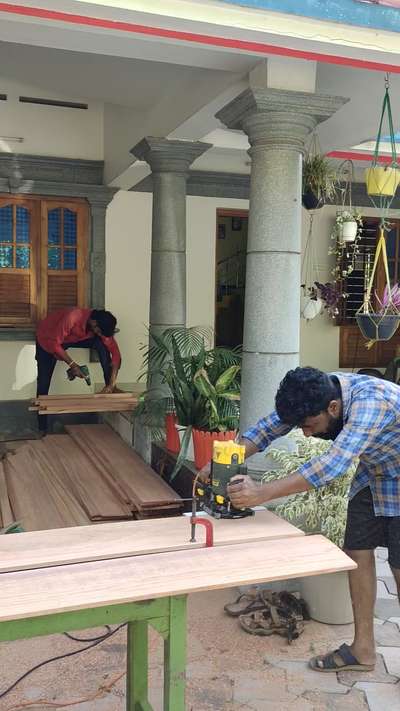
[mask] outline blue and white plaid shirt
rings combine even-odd
[[[400,386],[387,381],[367,376],[342,373],[331,373],[338,378],[342,391],[343,415],[344,427],[327,452],[302,465],[298,471],[312,486],[319,487],[328,484],[345,473],[354,459],[359,457],[359,464],[351,486],[349,497],[353,498],[359,491],[367,486],[371,489],[376,516],[400,516]],[[273,440],[288,433],[293,428],[282,423],[275,411],[244,433],[243,437],[250,440],[261,450],[265,449]]]

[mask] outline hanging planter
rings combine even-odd
[[[397,299],[398,293],[398,285],[392,289],[390,282],[385,236],[385,218],[386,212],[390,206],[399,183],[400,174],[397,166],[396,145],[389,92],[389,84],[388,75],[385,77],[385,92],[372,165],[366,172],[367,191],[371,198],[372,203],[379,209],[381,217],[380,232],[372,270],[364,296],[364,302],[356,314],[356,321],[362,333],[368,340],[366,347],[370,348],[378,341],[387,341],[394,335],[400,323],[400,304]],[[387,111],[391,149],[391,163],[385,167],[379,166],[379,147],[382,135],[383,120]],[[382,258],[386,284],[382,302],[377,298],[379,308],[375,308],[371,300],[371,294],[377,267],[380,258]],[[374,199],[377,198],[377,205]]]
[[[370,341],[386,341],[391,339],[395,333],[400,323],[400,315],[388,314],[361,313],[356,316],[357,323],[363,336]]]
[[[389,82],[388,75],[386,75],[385,82],[385,91],[379,127],[371,167],[366,170],[365,176],[367,192],[375,206],[380,208],[381,212],[389,207],[400,182],[400,171],[397,163],[396,150],[396,142],[391,107],[389,91]],[[389,133],[391,148],[391,162],[385,166],[379,165],[379,149],[382,138],[382,128],[386,112],[389,126]],[[378,198],[378,204],[377,206],[372,198]]]
[[[398,296],[398,285],[392,289],[390,281],[386,248],[386,244],[383,225],[381,225],[379,238],[372,270],[365,294],[363,304],[356,314],[356,320],[362,334],[368,341],[365,347],[370,348],[378,341],[385,341],[390,340],[395,333],[400,323],[400,314]],[[372,290],[377,267],[380,257],[382,257],[385,274],[386,285],[382,301],[377,298],[380,307],[377,311],[373,305],[371,299]]]
[[[322,207],[327,202],[331,202],[336,198],[337,182],[336,173],[332,163],[321,153],[321,149],[319,145],[317,134],[313,133],[308,151],[304,157],[302,172],[302,204],[308,210],[314,210]]]
[[[374,166],[366,169],[366,184],[368,196],[377,196],[394,197],[398,186],[400,182],[400,172],[398,168],[390,166],[385,167],[379,166]]]

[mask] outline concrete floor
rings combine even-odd
[[[237,596],[237,590],[227,590],[191,595],[189,601],[187,689],[187,711],[369,711],[400,709],[400,610],[383,549],[377,553],[379,584],[376,612],[376,633],[379,656],[376,671],[367,673],[320,674],[307,669],[307,660],[314,654],[327,651],[352,638],[352,625],[334,626],[308,622],[302,636],[290,645],[281,637],[254,637],[243,631],[236,620],[224,614],[223,605]],[[25,680],[0,703],[0,711],[14,711],[25,708],[41,711],[48,709],[71,708],[75,711],[125,711],[124,676],[107,691],[113,680],[125,670],[125,631],[121,630],[113,638],[94,649],[72,658],[57,662],[37,671]],[[49,657],[76,649],[80,645],[60,635],[50,637],[0,644],[1,691],[28,668]],[[151,700],[155,711],[162,711],[162,644],[157,634],[152,632],[150,641],[151,655]],[[76,633],[81,637],[94,635],[92,631]],[[26,702],[37,702],[26,707]],[[74,706],[63,706],[70,701]]]

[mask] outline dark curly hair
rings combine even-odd
[[[96,321],[98,326],[100,329],[103,336],[108,337],[112,336],[115,332],[117,321],[115,317],[111,312],[104,310],[93,310],[91,313],[91,318]]]
[[[326,410],[333,399],[337,399],[338,395],[334,382],[326,373],[311,367],[299,367],[288,372],[280,384],[275,401],[277,414],[283,423],[293,426],[301,426],[306,418],[315,416]]]

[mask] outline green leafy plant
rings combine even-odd
[[[307,532],[320,532],[338,546],[342,547],[347,515],[347,499],[349,488],[358,463],[354,462],[345,474],[327,486],[297,494],[289,498],[277,506],[276,513]],[[293,452],[283,451],[273,447],[268,448],[268,455],[277,465],[276,470],[267,472],[262,478],[263,482],[275,480],[296,472],[300,466],[315,457],[326,453],[332,443],[327,441],[311,437],[306,439],[300,430],[295,430],[289,436],[295,440],[297,451]]]
[[[319,153],[306,156],[303,161],[302,188],[303,195],[310,192],[321,202],[333,201],[337,193],[337,181],[335,169],[332,163],[323,155]]]
[[[135,416],[142,416],[144,424],[160,431],[164,425],[165,415],[169,412],[176,412],[178,424],[187,427],[182,443],[178,463],[184,459],[193,427],[212,432],[238,429],[239,419],[241,348],[229,349],[220,347],[212,348],[205,345],[210,342],[211,332],[205,328],[167,328],[161,335],[151,334],[149,347],[144,347],[144,375],[150,372],[149,387],[141,396],[138,407],[134,411]]]

